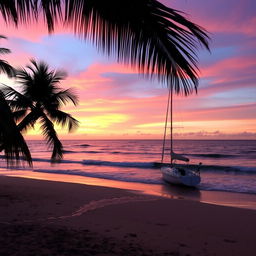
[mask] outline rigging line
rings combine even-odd
[[[165,122],[164,135],[163,139],[162,154],[161,162],[162,164],[164,159],[165,145],[166,136],[167,126],[169,112],[170,98],[171,93],[172,89],[171,91],[172,86],[169,87],[168,100],[167,104],[166,117]]]

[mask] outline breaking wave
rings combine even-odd
[[[156,177],[149,178],[132,176],[128,176],[122,173],[118,174],[109,172],[110,173],[104,172],[91,172],[80,170],[70,170],[64,169],[66,170],[60,169],[62,170],[54,169],[35,169],[34,172],[58,174],[75,175],[93,178],[98,178],[112,180],[118,181],[131,182],[149,184],[164,184],[163,180],[162,180],[159,175],[159,179],[154,178]]]
[[[88,165],[101,165],[106,166],[127,167],[144,168],[157,168],[156,163],[152,162],[114,162],[110,161],[92,160],[83,160],[83,164]]]

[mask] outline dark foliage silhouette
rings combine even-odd
[[[21,160],[25,160],[30,165],[32,165],[32,161],[31,157],[30,152],[24,139],[22,135],[16,125],[11,111],[6,101],[2,92],[0,92],[0,152],[4,151],[4,155],[8,166],[16,164],[16,165],[20,164]],[[3,73],[12,78],[15,74],[15,69],[6,61],[0,58],[0,73]],[[10,50],[6,48],[0,48],[0,54],[6,54],[10,53]],[[0,39],[6,39],[5,36],[0,35]]]
[[[16,164],[19,165],[21,160],[25,160],[30,165],[32,165],[32,161],[30,152],[24,139],[14,121],[12,113],[6,101],[2,92],[0,92],[0,151],[3,151],[7,162],[8,166]]]
[[[4,73],[10,77],[16,76],[15,75],[15,69],[6,61],[2,59],[0,59],[0,73]],[[0,47],[0,55],[7,54],[11,53],[9,52],[11,51],[7,48]],[[2,35],[0,35],[0,39],[6,39],[6,37]]]
[[[27,23],[41,15],[45,18],[49,31],[52,32],[56,22],[72,27],[73,31],[80,36],[90,40],[102,51],[109,55],[115,55],[120,62],[123,62],[137,67],[144,76],[151,78],[157,77],[161,82],[165,82],[168,86],[172,85],[177,93],[183,93],[187,95],[198,88],[197,50],[200,45],[208,49],[208,43],[209,39],[205,30],[187,19],[184,14],[174,9],[168,7],[155,0],[131,0],[127,1],[113,0],[106,1],[96,0],[0,0],[0,11],[6,22],[23,23]]]
[[[52,148],[52,156],[51,158],[52,162],[59,161],[63,155],[63,146],[57,135],[56,131],[54,127],[54,123],[59,124],[63,127],[67,126],[69,132],[73,130],[78,126],[78,121],[69,114],[65,112],[61,111],[61,107],[70,101],[75,105],[77,104],[77,98],[70,88],[64,90],[59,87],[61,81],[66,78],[66,73],[61,70],[50,70],[48,65],[43,62],[36,62],[35,60],[31,60],[31,64],[24,69],[17,70],[17,79],[21,86],[21,92],[18,91],[8,86],[2,86],[2,91],[5,97],[6,98],[10,99],[9,105],[13,111],[14,118],[18,124],[19,131],[25,131],[29,128],[34,128],[35,123],[39,123],[43,135],[46,139],[48,143]]]

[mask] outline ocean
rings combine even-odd
[[[19,175],[24,171],[45,174],[64,174],[71,178],[75,176],[91,178],[98,178],[105,181],[105,184],[116,181],[134,184],[167,186],[162,179],[160,169],[158,164],[161,160],[162,144],[162,140],[64,140],[64,158],[60,163],[51,165],[50,160],[51,152],[44,141],[27,141],[31,151],[34,163],[32,169],[25,167],[19,167]],[[175,140],[174,145],[175,153],[181,153],[190,159],[189,165],[193,168],[197,168],[199,162],[202,162],[201,173],[201,184],[196,188],[200,191],[216,191],[242,193],[252,194],[256,195],[256,141],[234,140]],[[0,171],[6,173],[6,163],[1,159],[0,166]],[[11,169],[7,171],[11,174],[14,170]]]

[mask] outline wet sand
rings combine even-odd
[[[0,255],[96,255],[100,256],[107,255],[196,255],[255,255],[256,247],[255,241],[256,219],[256,211],[252,210],[206,204],[186,199],[171,199],[149,195],[136,194],[126,190],[96,186],[10,177],[0,176]]]

